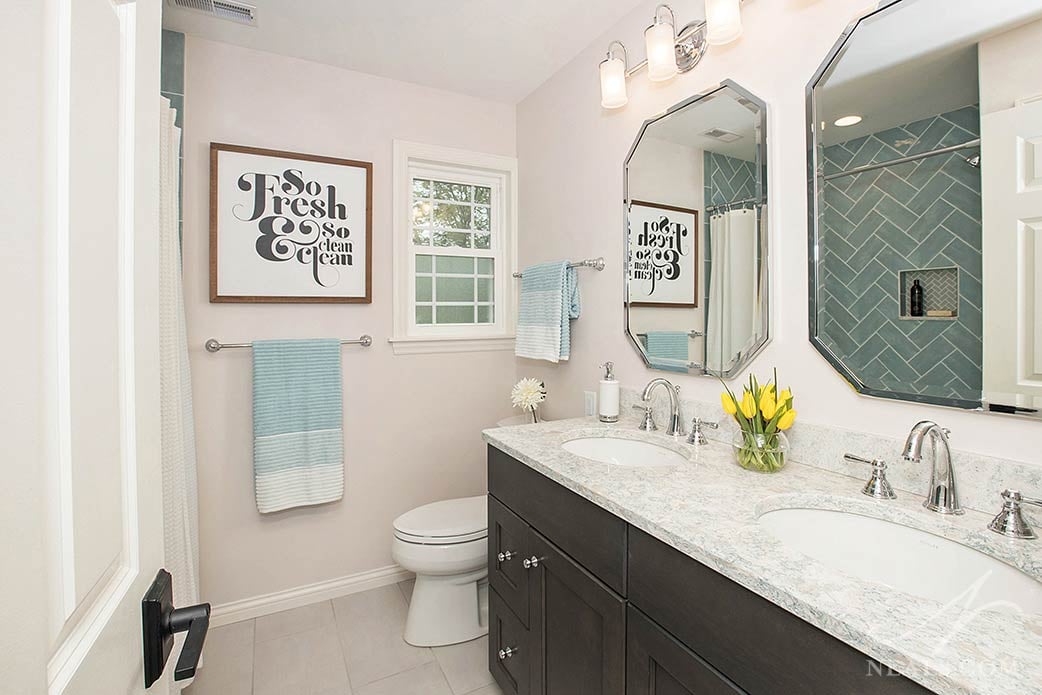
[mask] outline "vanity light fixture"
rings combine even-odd
[[[675,17],[671,8],[665,4],[659,4],[656,9],[653,24],[646,29],[644,34],[648,69],[648,78],[652,81],[659,82],[671,79],[678,74],[676,50]],[[667,12],[669,17],[668,22],[660,20],[663,9]]]
[[[863,117],[859,115],[849,115],[838,118],[834,121],[834,125],[838,127],[847,127],[855,125],[859,123],[863,120]]]
[[[686,72],[694,68],[705,54],[708,33],[714,30],[714,21],[717,33],[716,45],[735,40],[741,33],[740,0],[706,0],[706,15],[709,21],[696,20],[685,25],[678,31],[673,10],[668,4],[657,5],[652,25],[645,31],[646,59],[632,67],[627,67],[627,55],[625,47],[620,41],[612,41],[609,45],[606,59],[600,63],[600,86],[602,107],[612,109],[624,106],[628,100],[625,80],[647,66],[649,79],[656,82],[669,80],[677,74]],[[663,19],[664,11],[668,13],[668,22]]]
[[[721,45],[729,43],[740,37],[743,32],[740,4],[742,0],[705,0],[705,14],[707,26],[706,39],[710,45]]]
[[[606,59],[600,63],[601,104],[603,108],[612,109],[624,106],[628,101],[626,82],[626,53],[625,46],[619,41],[612,41],[609,45]],[[621,58],[614,56],[612,50],[616,45],[621,51]]]

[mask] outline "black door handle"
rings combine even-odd
[[[174,680],[184,680],[194,675],[202,652],[209,624],[210,604],[206,603],[175,609],[172,600],[172,577],[165,569],[160,569],[142,601],[143,646],[145,687],[150,687],[162,674],[174,642],[174,634],[187,631],[187,635],[175,668]]]

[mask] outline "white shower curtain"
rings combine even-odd
[[[175,113],[167,99],[161,97],[160,150],[159,291],[161,436],[165,549],[165,568],[172,574],[174,606],[186,606],[199,603],[199,567],[196,459],[192,401],[181,271],[181,248],[179,228],[179,160],[181,131],[175,124]],[[188,681],[172,682],[172,668],[167,668],[172,691],[178,692],[187,685]]]
[[[737,356],[752,346],[759,334],[760,317],[759,302],[759,255],[756,211],[748,209],[740,209],[714,214],[710,219],[710,241],[711,249],[710,282],[708,303],[709,317],[706,335],[706,367],[713,372],[722,372],[734,365]]]

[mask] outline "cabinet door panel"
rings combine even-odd
[[[536,532],[532,531],[529,547],[539,561],[530,576],[530,640],[532,647],[531,695],[623,695],[625,688],[625,601]]]
[[[727,680],[700,657],[689,650],[638,610],[630,606],[627,612],[627,682],[626,695],[739,695],[743,692]]]
[[[859,651],[640,530],[631,527],[629,539],[629,574],[630,602],[743,689],[753,695],[923,695],[931,691],[900,675],[879,677],[877,664]]]
[[[496,591],[491,588],[489,595],[489,669],[500,688],[509,695],[529,695],[530,691],[529,681],[532,651],[527,629],[523,626]]]
[[[529,527],[523,520],[490,495],[488,499],[488,563],[490,584],[526,627],[529,623],[529,572],[523,568],[523,560],[531,554],[528,548],[529,536]],[[500,554],[505,558],[500,560]]]
[[[552,541],[572,559],[622,596],[626,596],[625,576],[627,525],[625,521],[492,446],[488,446],[488,484],[490,494],[522,518],[527,524]]]

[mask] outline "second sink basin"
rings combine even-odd
[[[682,464],[688,461],[683,455],[665,447],[642,441],[610,437],[585,437],[567,441],[562,444],[562,448],[569,452],[588,459],[613,465],[633,467],[662,467]]]
[[[862,515],[821,509],[789,508],[765,512],[758,521],[772,534],[789,547],[832,568],[863,579],[884,584],[904,593],[971,610],[987,610],[1015,614],[1042,614],[1042,584],[1015,568],[967,546],[911,527]]]

